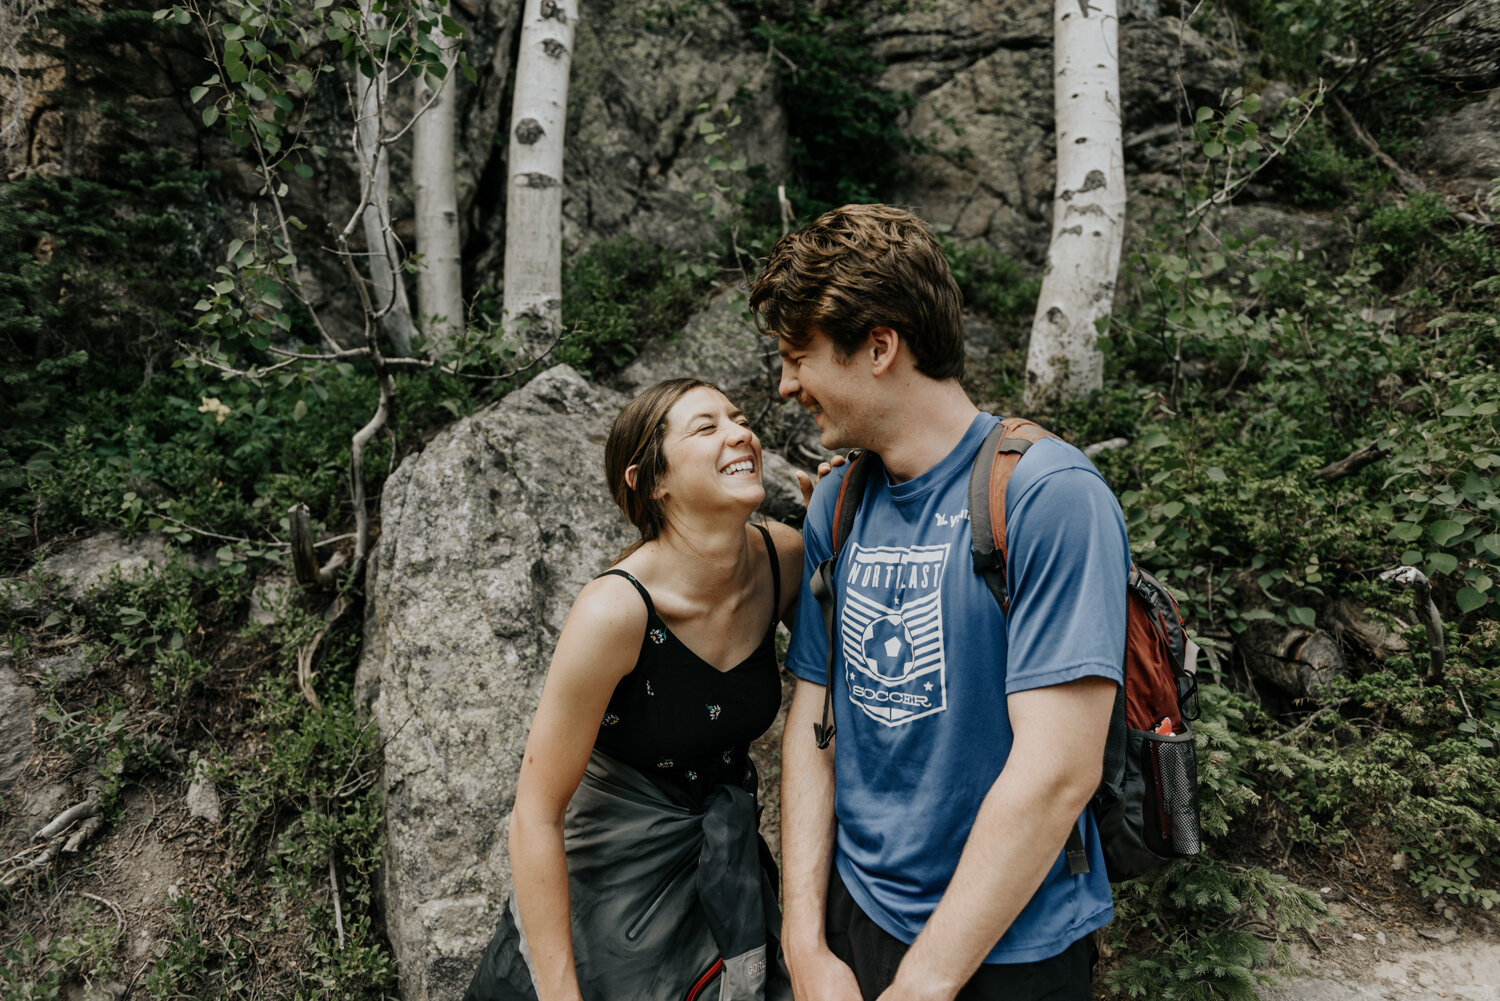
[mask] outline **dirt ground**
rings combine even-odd
[[[1465,1001],[1500,1001],[1500,922],[1495,915],[1474,911],[1466,912],[1458,926],[1445,920],[1414,923],[1366,912],[1348,902],[1335,902],[1329,907],[1343,922],[1293,947],[1294,958],[1307,972],[1286,984],[1261,990],[1262,1001],[1364,1001],[1378,998],[1393,1001],[1436,1001],[1441,998]]]

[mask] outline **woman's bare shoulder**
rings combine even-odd
[[[576,619],[592,631],[615,634],[621,631],[643,634],[648,616],[645,600],[631,579],[616,573],[606,573],[594,579],[584,586],[575,600],[569,619],[570,626]]]

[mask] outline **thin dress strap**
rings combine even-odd
[[[604,571],[599,577],[610,575],[620,576],[628,580],[640,594],[646,606],[649,618],[659,618],[655,611],[654,605],[648,591],[633,575],[621,569],[616,568]]]
[[[780,580],[779,559],[770,532],[763,525],[752,523],[755,528],[759,530],[763,537],[768,552],[773,580],[773,612],[771,626],[773,630],[780,617]]]

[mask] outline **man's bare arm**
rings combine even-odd
[[[1102,770],[1103,750],[1117,685],[1109,679],[1093,677],[1017,693],[1007,700],[1015,742],[1003,770],[984,799],[946,894],[901,964],[891,986],[880,999],[952,999],[1027,904],[1058,857],[1068,833],[1096,789]]]
[[[796,997],[822,1001],[859,1001],[861,995],[851,969],[828,950],[824,932],[829,874],[834,851],[834,747],[823,750],[816,748],[812,724],[821,720],[824,687],[799,679],[785,726],[782,751],[782,838],[784,909],[782,946],[785,951]]]

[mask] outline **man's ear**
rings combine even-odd
[[[870,331],[864,348],[871,363],[871,372],[876,375],[886,374],[891,371],[902,346],[900,335],[895,329],[888,327],[876,327]]]
[[[626,469],[624,475],[625,482],[628,488],[632,491],[636,489],[639,464],[631,464]]]

